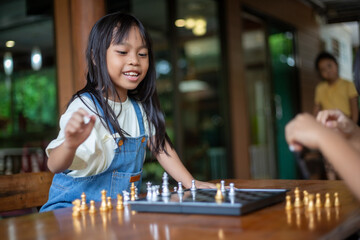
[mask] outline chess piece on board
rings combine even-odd
[[[286,197],[286,202],[285,209],[287,210],[291,210],[293,207],[291,201],[291,197],[292,196],[288,195]]]
[[[229,195],[230,196],[235,196],[236,194],[235,195],[235,190],[234,183],[230,183],[229,186],[230,186]]]
[[[88,210],[88,207],[86,203],[86,196],[84,192],[81,194],[81,202],[80,211],[81,211],[83,212]]]
[[[121,194],[117,194],[117,203],[116,208],[117,210],[121,210],[124,209],[123,202],[123,196],[122,198]]]
[[[135,201],[135,187],[134,182],[132,182],[130,190],[131,190],[131,198],[130,199],[131,201]]]
[[[301,200],[300,199],[300,192],[298,187],[296,187],[294,191],[295,196],[294,205],[295,208],[299,208],[303,206],[303,204]]]
[[[316,193],[316,198],[315,207],[318,208],[322,208],[321,196],[320,193]]]
[[[182,182],[178,182],[178,186],[177,193],[179,194],[183,194],[184,192],[182,185]]]
[[[307,206],[308,204],[309,198],[308,200],[308,195],[309,195],[307,191],[305,189],[303,192],[303,202],[304,206]]]
[[[224,195],[226,191],[225,185],[225,181],[223,180],[220,181],[221,187],[221,191]]]
[[[101,193],[102,197],[101,195],[101,200],[100,211],[103,212],[108,211],[108,209],[106,199],[106,190],[102,190]]]
[[[163,179],[162,186],[162,194],[161,192],[162,197],[168,197],[170,196],[170,192],[168,186],[169,182],[168,184],[168,176],[166,172],[164,172],[163,174],[162,181]]]
[[[96,213],[95,202],[94,200],[90,200],[90,204],[89,213],[92,214]]]
[[[124,190],[123,193],[123,203],[124,205],[128,205],[128,201],[130,200],[129,192],[128,192]]]
[[[112,205],[111,198],[109,195],[107,198],[107,206],[108,210],[111,210],[113,208]]]
[[[314,212],[315,210],[314,200],[314,196],[313,194],[309,194],[308,197],[308,204],[306,210],[309,212]]]
[[[215,197],[216,202],[220,202],[223,201],[224,197],[222,192],[221,189],[221,184],[218,183],[216,184],[217,190]]]
[[[74,217],[78,217],[80,214],[80,207],[81,203],[80,199],[74,199],[76,200],[72,201],[73,206],[72,211],[73,209],[72,216]]]
[[[147,200],[151,200],[152,198],[152,189],[151,182],[148,182],[146,183],[147,187],[147,197],[146,195]]]
[[[336,207],[340,207],[340,204],[338,192],[335,192],[334,195],[334,206]]]
[[[325,200],[324,207],[327,208],[331,208],[332,206],[330,198],[330,194],[328,193],[326,193],[325,196]]]
[[[192,182],[191,189],[189,189],[193,192],[197,190],[195,183],[195,180],[192,180]]]

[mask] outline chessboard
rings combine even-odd
[[[229,189],[227,189],[222,193],[223,197],[220,201],[216,200],[217,189],[200,189],[192,190],[188,189],[181,192],[171,192],[170,195],[165,197],[160,195],[154,199],[155,198],[140,198],[134,201],[129,201],[132,210],[140,212],[180,213],[187,214],[200,214],[223,215],[234,215],[238,216],[284,201],[287,189],[234,189],[231,195]]]

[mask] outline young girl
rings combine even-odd
[[[40,211],[47,211],[59,208],[71,206],[71,202],[85,192],[88,200],[101,201],[101,189],[107,190],[107,196],[114,198],[124,190],[128,190],[133,181],[139,189],[141,181],[142,169],[147,146],[162,166],[176,181],[181,181],[186,188],[190,188],[193,177],[186,169],[173,148],[165,131],[164,117],[160,109],[155,83],[155,66],[150,38],[140,21],[131,15],[120,13],[114,13],[103,17],[92,28],[86,53],[88,69],[86,86],[72,97],[67,109],[60,119],[60,132],[57,138],[50,143],[47,150],[49,156],[48,167],[55,175],[50,189],[48,202],[42,207]],[[214,188],[214,184],[199,181],[195,181],[197,188]]]

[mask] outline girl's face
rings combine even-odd
[[[333,82],[337,80],[338,78],[338,67],[336,63],[332,60],[330,59],[323,59],[319,61],[318,65],[320,74],[322,78],[329,82]]]
[[[125,101],[127,97],[127,91],[135,89],[144,78],[148,70],[149,65],[148,50],[139,32],[138,28],[135,26],[131,28],[128,34],[128,38],[122,40],[124,41],[117,45],[111,43],[106,53],[107,69],[111,79],[114,84],[119,95],[121,99],[121,101]]]

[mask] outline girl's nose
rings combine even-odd
[[[129,57],[129,64],[132,65],[137,65],[139,64],[139,60],[137,54],[131,54]]]

